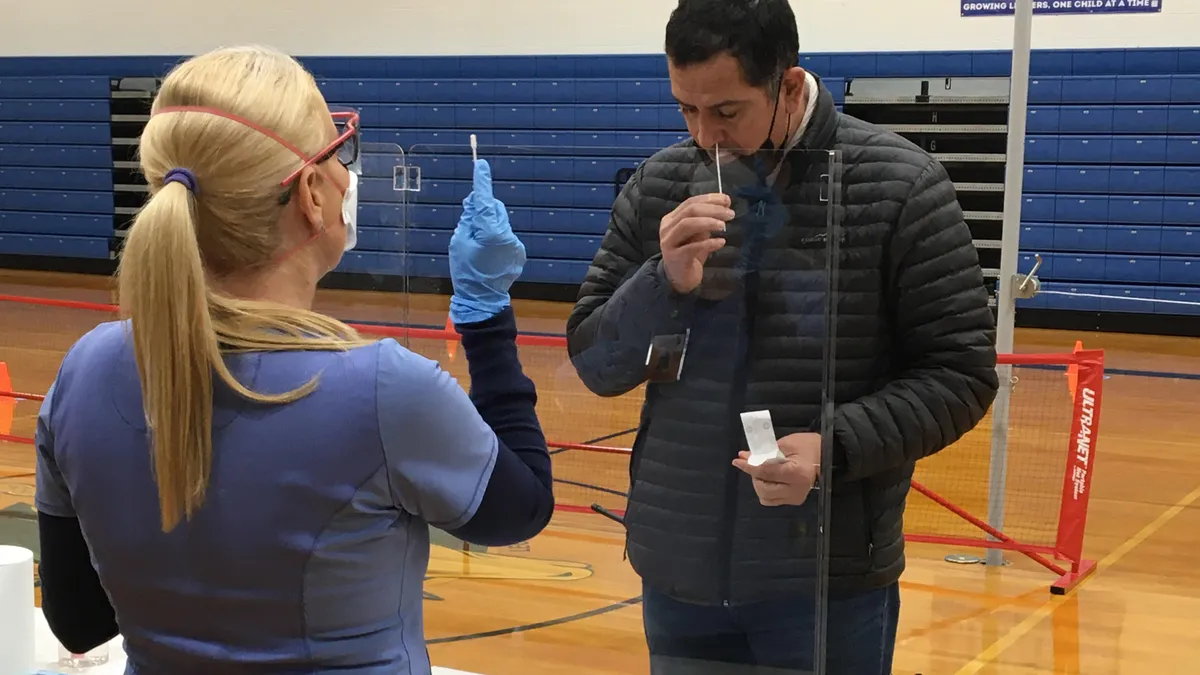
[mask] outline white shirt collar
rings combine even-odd
[[[784,146],[784,151],[789,151],[799,144],[811,121],[819,94],[819,90],[816,79],[812,74],[806,71],[805,75],[806,107],[799,126],[797,130]],[[768,181],[773,185],[783,167],[782,162],[770,175]]]
[[[792,137],[785,145],[785,149],[790,149],[796,146],[800,141],[809,126],[817,101],[819,95],[819,91],[816,79],[812,74],[806,71],[805,76],[805,90],[807,99],[806,106],[800,125]]]

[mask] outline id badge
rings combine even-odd
[[[648,381],[654,383],[670,383],[679,381],[681,375],[690,334],[690,328],[682,334],[658,336],[653,338],[647,354],[646,364]]]

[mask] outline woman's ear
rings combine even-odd
[[[296,205],[313,235],[325,228],[323,212],[325,199],[318,187],[323,179],[313,166],[307,166],[301,172],[295,183],[294,198]]]

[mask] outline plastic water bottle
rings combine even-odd
[[[104,644],[84,654],[72,653],[63,646],[59,645],[59,666],[77,671],[85,670],[107,664],[109,660],[109,644]]]

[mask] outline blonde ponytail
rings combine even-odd
[[[164,531],[171,531],[183,517],[191,517],[202,502],[209,477],[211,462],[212,379],[211,358],[216,346],[209,314],[204,270],[195,232],[196,214],[192,198],[184,184],[167,184],[141,210],[126,240],[119,271],[120,302],[131,321],[134,348],[151,444]]]
[[[317,377],[293,391],[272,395],[255,393],[236,380],[225,363],[223,351],[343,350],[369,343],[346,324],[306,309],[220,295],[208,286],[208,278],[269,263],[279,247],[280,183],[302,160],[278,142],[246,126],[224,118],[188,113],[151,118],[139,142],[141,168],[150,185],[151,197],[138,214],[127,236],[118,269],[121,310],[130,321],[164,532],[193,517],[204,503],[212,466],[213,374],[246,400],[270,404],[295,401],[316,389]],[[257,47],[222,49],[185,62],[167,77],[154,106],[204,105],[225,110],[272,129],[308,152],[317,152],[329,120],[328,109],[311,75],[284,53]],[[163,183],[168,171],[185,167],[198,178],[199,197],[181,182]]]

